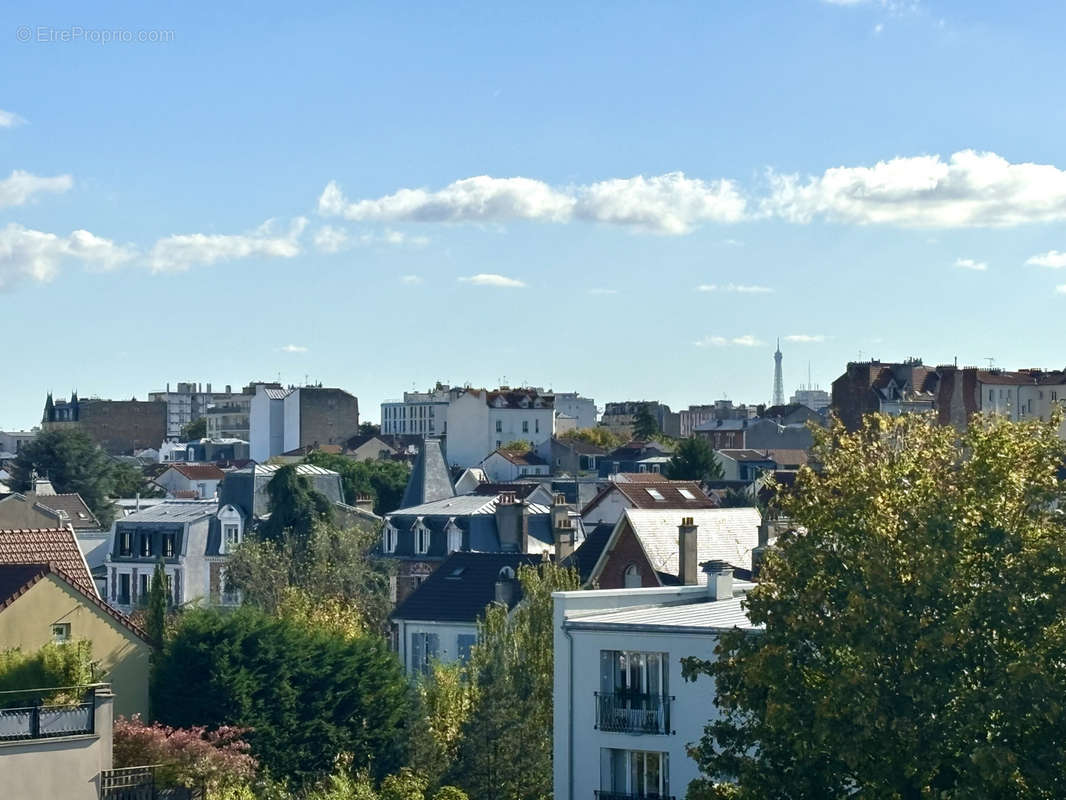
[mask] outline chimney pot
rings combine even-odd
[[[697,577],[698,563],[698,527],[693,524],[693,517],[683,517],[678,530],[679,534],[679,577],[683,585],[696,585],[698,581]]]
[[[733,567],[726,562],[714,560],[704,565],[705,570],[708,574],[707,588],[710,599],[717,601],[721,600],[732,599],[733,595]]]

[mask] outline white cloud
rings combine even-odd
[[[954,264],[955,267],[974,271],[986,271],[988,267],[987,263],[968,258],[957,258]]]
[[[827,337],[821,334],[794,334],[783,337],[786,342],[795,343],[820,343],[825,341]]]
[[[592,288],[588,290],[588,294],[595,295],[613,295],[618,293],[618,290],[609,288]]]
[[[411,236],[402,232],[389,229],[380,234],[370,233],[363,234],[360,238],[360,242],[365,245],[384,244],[395,246],[414,246],[419,247],[427,245],[430,241],[428,237],[422,236]]]
[[[274,221],[269,220],[252,232],[245,234],[190,234],[174,235],[160,239],[156,242],[148,256],[148,264],[153,271],[181,271],[195,265],[210,265],[218,262],[257,256],[268,257],[293,258],[301,252],[299,239],[307,223],[306,218],[298,217],[291,222],[288,231],[281,233],[276,232]]]
[[[701,284],[697,286],[697,291],[706,292],[714,292],[716,291],[753,294],[771,293],[775,290],[769,287],[758,285],[752,285],[734,284],[730,283],[725,285],[707,284]]]
[[[748,334],[736,337],[706,336],[694,342],[695,346],[700,347],[722,347],[731,345],[747,347],[761,346],[763,343],[752,335]]]
[[[20,170],[14,170],[8,178],[0,180],[0,208],[23,205],[37,194],[44,193],[62,193],[67,191],[73,186],[73,178],[69,175],[62,175],[50,177],[44,177]]]
[[[893,158],[870,167],[837,167],[826,170],[821,176],[801,180],[799,176],[770,173],[771,193],[762,203],[762,212],[779,216],[791,222],[804,223],[820,218],[833,222],[862,225],[883,224],[917,228],[1006,227],[1030,223],[1066,220],[1066,172],[1050,164],[1012,163],[994,153],[965,150],[952,154],[946,163],[937,155]]]
[[[280,348],[282,352],[297,354],[308,352],[309,348],[308,347],[294,344],[288,344]]]
[[[1044,253],[1035,255],[1026,260],[1026,265],[1032,265],[1041,266],[1054,269],[1060,269],[1066,267],[1066,252],[1051,250]]]
[[[0,109],[0,128],[12,128],[26,123],[25,119],[16,113]]]
[[[1061,284],[1056,287],[1055,292],[1061,294],[1066,294],[1066,284]]]
[[[327,184],[318,202],[318,211],[325,216],[340,216],[353,221],[464,222],[500,222],[518,220],[564,223],[576,220],[598,222],[669,234],[684,234],[701,221],[736,222],[745,218],[746,202],[734,183],[728,180],[707,181],[686,177],[681,171],[657,176],[606,180],[586,185],[555,188],[540,180],[521,177],[499,178],[484,175],[458,180],[440,190],[404,189],[377,199],[349,201],[335,182]]]
[[[405,275],[401,277],[401,282],[407,285],[418,285],[423,283],[423,279],[417,275]]]
[[[77,261],[87,266],[99,269],[111,269],[129,261],[135,256],[135,251],[127,246],[117,245],[112,241],[95,235],[85,230],[76,230],[66,236],[29,229],[15,223],[10,223],[0,230],[0,290],[11,288],[24,280],[47,282],[55,276],[61,263],[68,260]]]
[[[479,286],[486,286],[506,288],[525,288],[526,284],[522,281],[497,274],[487,274],[484,273],[471,276],[458,278],[460,282],[468,283]]]
[[[343,229],[328,225],[324,225],[313,234],[313,243],[316,249],[325,253],[336,253],[344,249],[349,242],[349,234]]]

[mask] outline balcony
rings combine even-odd
[[[641,734],[670,734],[670,705],[673,698],[669,696],[624,692],[604,693],[596,692],[595,696],[596,706],[596,728],[601,731]]]
[[[7,742],[93,734],[95,723],[95,687],[89,687],[79,701],[46,704],[42,699],[41,692],[0,692],[0,704],[7,707],[0,707],[0,741]]]
[[[640,794],[600,790],[596,790],[595,793],[597,800],[675,800],[674,796],[659,794]]]

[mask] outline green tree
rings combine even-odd
[[[469,800],[468,795],[459,788],[454,786],[447,785],[439,788],[432,796],[432,800]]]
[[[735,488],[729,488],[722,497],[720,503],[720,507],[728,508],[758,507],[755,498],[748,492],[744,490]]]
[[[642,441],[646,441],[654,439],[660,432],[660,428],[656,419],[651,410],[651,404],[645,403],[638,408],[634,416],[633,427],[633,438]]]
[[[326,496],[315,490],[310,480],[305,476],[298,473],[294,465],[286,465],[277,470],[266,486],[270,511],[270,516],[259,525],[258,534],[261,539],[278,543],[289,541],[293,546],[297,560],[303,556],[316,523],[326,521],[331,511],[331,504]]]
[[[530,452],[532,448],[530,442],[527,440],[514,440],[504,444],[500,449],[507,452],[516,453],[525,453]]]
[[[380,425],[367,421],[365,421],[359,424],[359,432],[360,436],[375,436],[381,433]]]
[[[109,496],[117,498],[132,498],[139,495],[143,498],[158,497],[165,497],[165,492],[162,488],[148,480],[145,474],[139,467],[127,462],[115,460],[113,464],[113,481],[110,489]]]
[[[425,792],[428,786],[428,782],[423,776],[409,768],[405,767],[395,774],[387,776],[382,782],[379,792],[380,800],[424,800]]]
[[[339,756],[350,754],[354,765],[367,768],[380,777],[395,771],[406,762],[407,724],[411,714],[411,691],[402,667],[381,636],[349,637],[323,627],[310,627],[245,606],[233,614],[199,609],[184,614],[176,633],[167,640],[152,677],[153,709],[162,723],[178,727],[231,725],[251,729],[247,737],[252,753],[273,779],[286,780],[296,789],[307,788],[332,773]]]
[[[145,625],[146,623],[146,631],[154,644],[159,645],[164,641],[165,636],[166,616],[168,600],[167,581],[162,556],[157,560],[148,596]]]
[[[1066,601],[1066,541],[1060,507],[1066,493],[1059,475],[1065,451],[1053,424],[977,418],[963,434],[918,415],[868,417],[860,430],[849,435],[837,421],[828,431],[815,431],[818,472],[801,469],[795,491],[781,498],[782,509],[804,532],[785,535],[767,556],[758,585],[746,599],[751,622],[766,627],[757,635],[734,632],[722,637],[714,663],[687,661],[687,675],[710,674],[717,683],[716,717],[692,752],[705,778],[690,789],[690,797],[962,799],[1066,797],[1066,670],[1066,629],[1061,620]]]
[[[25,444],[12,463],[10,484],[12,489],[19,492],[32,491],[34,474],[50,479],[57,493],[79,493],[104,528],[109,526],[115,517],[115,509],[109,498],[113,490],[115,475],[115,462],[81,429],[69,428],[42,432],[32,441]]]
[[[399,507],[411,470],[405,462],[383,460],[365,461],[357,461],[349,457],[315,451],[307,457],[306,462],[338,472],[341,476],[345,500],[349,503],[354,503],[359,495],[368,495],[374,498],[374,513],[382,516],[395,510]]]
[[[413,726],[411,766],[428,778],[430,787],[438,785],[458,759],[462,732],[471,710],[471,692],[467,682],[464,667],[458,663],[444,664],[434,661],[430,673],[422,678],[417,686],[418,716]]]
[[[724,477],[722,466],[715,457],[714,452],[709,443],[701,437],[694,436],[682,440],[667,465],[667,477],[674,480],[717,481]]]
[[[17,648],[0,651],[0,692],[31,690],[52,687],[74,687],[93,683],[95,668],[92,658],[91,643],[85,640],[76,640],[63,644],[49,643],[37,650],[27,652]],[[0,699],[0,705],[26,705],[26,696],[16,696],[9,702]]]
[[[625,443],[624,437],[617,435],[605,427],[596,427],[594,428],[585,428],[567,432],[560,437],[564,440],[579,440],[597,446],[609,451],[614,449]]]
[[[479,800],[543,800],[552,794],[553,604],[551,594],[555,591],[579,589],[580,581],[576,571],[546,561],[538,566],[522,566],[517,574],[524,594],[521,602],[510,614],[504,605],[490,604],[479,627],[479,640],[472,651],[470,665],[474,708],[464,726],[455,783]]]
[[[196,441],[207,437],[207,422],[206,417],[201,416],[183,426],[180,431],[180,438],[182,442]]]
[[[391,563],[372,556],[379,540],[377,531],[366,523],[343,529],[323,522],[317,522],[306,542],[285,532],[280,541],[263,540],[255,536],[247,538],[227,560],[227,578],[242,592],[245,603],[256,606],[271,614],[279,614],[287,605],[292,609],[295,604],[318,604],[322,610],[342,606],[359,610],[355,622],[369,630],[385,632],[391,606],[389,591]]]

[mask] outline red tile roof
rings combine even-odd
[[[147,633],[125,615],[112,608],[97,597],[95,591],[91,594],[67,574],[53,565],[47,564],[0,564],[0,612],[5,610],[43,578],[51,574],[68,585],[91,604],[116,620],[135,634],[146,641],[151,641]]]
[[[72,529],[68,528],[51,529],[12,529],[0,530],[0,565],[48,564],[68,577],[72,583],[96,598],[97,591]]]
[[[500,455],[513,464],[519,466],[538,466],[548,464],[545,460],[541,458],[531,451],[523,452],[516,452],[499,449],[494,452]]]
[[[175,463],[170,466],[190,480],[221,480],[225,477],[225,473],[215,464],[185,463]]]

